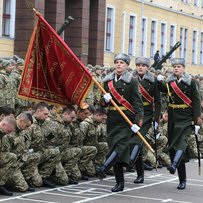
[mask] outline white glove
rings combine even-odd
[[[138,125],[134,124],[131,126],[131,130],[135,133],[137,133],[139,131],[140,127]]]
[[[112,98],[113,97],[109,94],[111,93],[107,93],[103,95],[103,97],[106,103],[109,103]]]
[[[159,125],[158,122],[155,121],[154,124],[154,129],[157,130]]]
[[[29,150],[29,153],[33,153],[34,151],[31,147]]]
[[[195,134],[197,135],[199,131],[200,127],[201,126],[195,125]]]
[[[160,74],[157,76],[157,80],[159,81],[163,81],[164,80],[164,76]]]

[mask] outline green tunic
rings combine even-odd
[[[143,124],[140,130],[140,132],[145,138],[145,136],[151,127],[152,121],[160,122],[159,121],[159,119],[161,111],[161,101],[160,92],[158,89],[157,81],[155,77],[149,72],[146,72],[146,73],[142,79],[135,73],[134,74],[135,77],[138,77],[138,81],[142,86],[149,94],[150,96],[154,98],[154,102],[153,102],[149,105],[144,105],[144,111]],[[144,142],[137,136],[132,138],[131,143],[138,144],[140,145]],[[144,96],[142,95],[143,104],[147,102],[148,102]]]
[[[174,108],[168,107],[168,146],[167,148],[172,156],[176,150],[181,150],[185,152],[184,159],[184,161],[188,161],[190,157],[190,154],[188,148],[188,137],[192,134],[193,128],[193,124],[196,124],[197,122],[198,117],[200,117],[201,109],[199,92],[197,86],[197,81],[191,78],[191,76],[185,73],[178,82],[177,78],[173,74],[168,77],[165,84],[165,82],[160,82],[159,85],[160,90],[164,92],[168,92],[167,91],[166,83],[168,83],[171,95],[169,98],[169,103],[174,104],[184,104],[183,100],[175,93],[171,86],[171,81],[175,81],[177,85],[187,97],[189,97],[192,102],[192,109],[191,107],[185,108]]]
[[[108,136],[107,140],[109,147],[110,151],[110,155],[112,151],[116,151],[119,155],[119,159],[118,162],[122,162],[128,164],[130,152],[129,151],[129,144],[130,138],[133,134],[131,130],[129,125],[119,113],[119,112],[115,110],[109,110],[108,112],[107,121],[107,132]],[[131,113],[128,109],[123,111],[132,122],[132,123],[136,123],[138,124],[143,115],[143,109],[141,97],[138,87],[138,83],[136,79],[128,72],[126,71],[121,77],[118,81],[115,81],[115,73],[112,73],[104,78],[104,88],[107,92],[111,92],[110,91],[108,87],[108,82],[112,80],[113,80],[113,83],[114,87],[120,95],[128,101],[132,106],[135,112],[135,114]],[[123,106],[113,97],[112,93],[113,100],[117,103],[118,106]],[[110,109],[111,109],[112,105],[111,102],[109,105]]]

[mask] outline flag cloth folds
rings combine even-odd
[[[92,76],[83,64],[79,60],[64,41],[60,37],[55,31],[40,14],[36,12],[37,17],[38,17],[36,25],[32,35],[25,60],[25,65],[18,93],[18,97],[34,101],[44,101],[50,103],[64,105],[71,104],[75,104],[80,105],[83,101],[90,88],[93,83],[92,80]]]

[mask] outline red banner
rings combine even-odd
[[[83,64],[79,60],[67,45],[60,37],[55,31],[45,20],[41,15],[37,13],[38,19],[37,23],[32,35],[27,54],[25,61],[25,65],[20,86],[19,88],[18,95],[21,98],[28,99],[34,101],[44,101],[50,103],[64,105],[71,104],[69,103],[80,105],[88,92],[91,86],[92,82],[92,76]]]

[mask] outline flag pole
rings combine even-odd
[[[113,105],[116,109],[126,121],[131,127],[133,124],[125,114],[113,100],[112,99],[110,100]],[[149,149],[152,153],[155,153],[153,149],[142,135],[139,131],[136,133],[144,143]],[[104,94],[106,94],[107,93],[98,81],[93,77],[92,79],[93,81]]]

